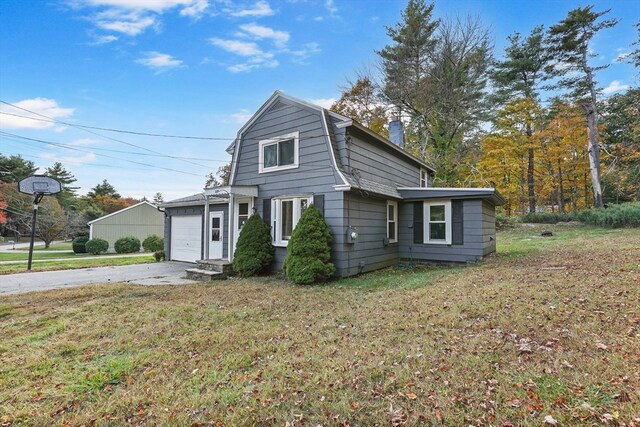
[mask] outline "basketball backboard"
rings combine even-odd
[[[35,175],[22,179],[18,184],[19,192],[32,195],[52,195],[61,192],[61,184],[53,178],[47,176]]]

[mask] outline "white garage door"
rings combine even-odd
[[[186,216],[172,216],[171,221],[171,250],[170,254],[171,260],[180,261],[194,262],[201,259],[201,243],[202,227],[201,229],[202,217],[199,215],[190,215]]]

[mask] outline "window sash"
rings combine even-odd
[[[302,196],[298,197],[272,198],[272,204],[273,222],[274,228],[273,233],[276,246],[287,246],[294,230],[302,214],[311,204],[313,200],[311,196]]]
[[[387,201],[387,237],[390,243],[394,243],[398,241],[397,230],[398,232],[397,225],[398,225],[397,218],[397,202],[391,201]]]
[[[435,201],[433,202],[425,202],[424,209],[424,243],[441,244],[451,244],[452,234],[451,201]]]
[[[299,131],[278,137],[260,141],[259,144],[259,168],[258,172],[262,173],[280,170],[296,168],[299,166]]]

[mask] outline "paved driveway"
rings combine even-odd
[[[185,269],[193,266],[193,264],[169,261],[158,263],[107,267],[24,273],[5,275],[0,275],[0,294],[11,294],[46,290],[97,283],[113,283],[122,282],[134,284],[149,285],[184,284],[199,283],[185,278]]]

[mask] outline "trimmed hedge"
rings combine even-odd
[[[86,251],[91,254],[97,255],[103,253],[107,251],[109,247],[109,243],[106,240],[98,238],[93,238],[95,239],[88,240],[85,245]]]
[[[146,252],[156,252],[164,250],[164,239],[157,235],[150,235],[146,237],[142,243],[142,246]]]
[[[74,253],[85,253],[87,252],[86,247],[86,242],[89,241],[89,237],[82,235],[73,239],[72,244],[72,248]]]
[[[302,215],[294,230],[288,245],[288,253],[285,259],[283,268],[288,279],[299,285],[305,285],[320,282],[325,282],[335,273],[335,267],[330,260],[331,254],[331,243],[332,237],[328,226],[320,211],[314,206],[309,206]]]
[[[275,254],[275,249],[272,244],[270,230],[269,226],[264,222],[258,214],[252,214],[240,232],[234,254],[233,265],[234,272],[243,277],[252,276],[267,271],[273,261]]]
[[[115,242],[114,247],[115,251],[120,254],[135,253],[140,252],[140,240],[133,236],[124,237],[119,239]]]

